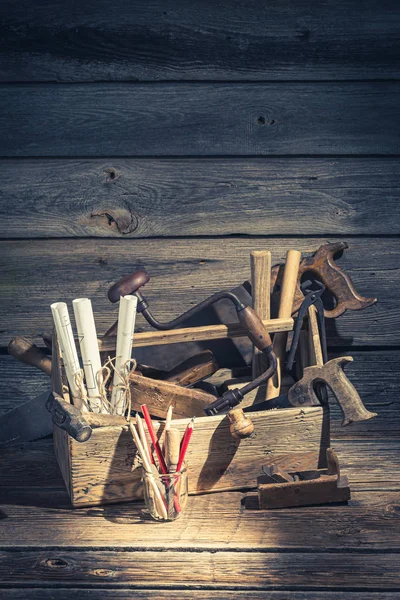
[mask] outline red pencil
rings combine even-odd
[[[189,423],[186,429],[182,440],[179,459],[176,471],[178,472],[181,470],[192,433],[193,433],[194,421],[194,416],[191,421]]]
[[[161,470],[163,474],[167,474],[168,472],[167,466],[164,459],[160,446],[153,427],[151,418],[146,404],[141,406],[141,410],[143,414],[153,445],[157,455]]]

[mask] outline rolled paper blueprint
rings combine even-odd
[[[137,303],[137,297],[129,294],[120,298],[117,335],[116,351],[115,370],[113,380],[113,386],[111,398],[111,405],[113,414],[123,415],[125,408],[124,403],[125,391],[118,385],[123,383],[129,371],[129,364],[126,363],[131,359],[132,345],[132,340],[134,332]]]
[[[73,300],[73,307],[85,376],[87,390],[88,394],[89,404],[92,411],[98,413],[108,413],[107,407],[100,397],[97,381],[97,375],[101,368],[101,363],[94,318],[91,301],[87,297]]]
[[[66,373],[72,396],[75,401],[74,403],[83,411],[87,410],[82,401],[81,392],[76,381],[76,376],[80,375],[81,371],[73,334],[72,327],[70,321],[68,309],[66,303],[62,302],[58,302],[51,305],[51,309],[56,329]]]

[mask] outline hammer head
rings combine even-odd
[[[119,301],[120,297],[132,294],[147,283],[150,279],[150,277],[146,271],[142,270],[137,271],[124,277],[111,286],[108,292],[108,297],[110,302],[115,303]]]

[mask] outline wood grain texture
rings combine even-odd
[[[233,557],[231,552],[202,552],[200,558],[197,553],[169,551],[167,560],[164,552],[146,552],[142,551],[118,552],[68,552],[46,551],[39,555],[34,551],[16,553],[1,552],[0,572],[4,584],[14,584],[19,581],[27,585],[53,585],[55,573],[58,583],[64,586],[88,585],[99,588],[107,584],[119,586],[128,585],[133,588],[142,588],[148,585],[163,588],[174,586],[187,588],[198,587],[247,589],[285,589],[308,590],[373,589],[383,591],[398,590],[398,558],[397,554],[321,553],[308,554],[288,553],[283,554],[256,552],[241,554]],[[331,570],[333,564],[335,569],[335,577],[326,577]],[[287,577],[290,570],[290,583]]]
[[[290,550],[301,552],[320,551],[399,552],[399,490],[392,493],[384,490],[357,492],[352,485],[352,498],[348,504],[318,507],[301,507],[297,510],[285,509],[271,512],[245,510],[241,502],[244,495],[238,491],[189,497],[185,511],[174,524],[162,526],[143,517],[143,502],[132,502],[74,509],[70,507],[66,491],[57,488],[13,487],[1,490],[2,531],[1,548],[22,548],[27,546],[39,549],[49,548],[78,548],[121,549],[182,549],[198,551],[203,549],[265,551],[276,552]]]
[[[249,0],[239,4],[231,0],[222,4],[208,3],[206,11],[201,1],[169,3],[165,0],[153,0],[145,3],[136,1],[127,4],[120,0],[113,2],[113,10],[103,1],[84,0],[73,12],[53,1],[33,8],[29,0],[24,0],[17,4],[9,0],[2,3],[1,16],[4,51],[0,63],[1,81],[161,80],[207,79],[211,80],[326,79],[392,78],[399,75],[399,12],[397,3],[389,0],[380,3],[370,0],[357,5],[348,0],[339,3],[329,0],[312,6],[305,0],[284,3],[274,0],[266,5],[258,0]]]
[[[400,230],[400,191],[399,158],[297,158],[283,159],[275,157],[267,159],[91,159],[33,159],[9,160],[2,162],[1,204],[2,238],[69,237],[138,237],[196,235],[215,236],[234,234],[269,235],[362,234],[397,234]],[[376,218],[376,205],[379,205],[379,219]]]
[[[21,84],[5,85],[0,88],[0,127],[2,131],[0,153],[1,157],[60,156],[188,156],[225,155],[236,156],[261,155],[322,155],[395,154],[399,152],[398,82],[312,83],[228,84],[115,84],[61,85],[53,84],[27,85]]]
[[[2,269],[1,289],[3,310],[0,316],[0,344],[5,346],[15,334],[29,336],[39,343],[38,335],[52,327],[50,302],[69,301],[77,297],[91,297],[98,333],[102,334],[116,319],[116,306],[110,304],[106,297],[109,286],[123,276],[145,266],[152,278],[143,290],[156,317],[163,321],[181,313],[218,290],[231,289],[250,277],[249,260],[250,251],[265,248],[265,239],[255,238],[226,238],[215,244],[211,239],[127,240],[74,240],[67,244],[62,240],[44,240],[0,242],[0,250],[5,260]],[[343,346],[380,344],[397,345],[400,325],[400,311],[397,291],[400,281],[398,258],[400,239],[386,237],[385,242],[372,238],[353,238],[345,254],[338,262],[350,275],[360,294],[378,297],[378,303],[363,311],[350,311],[336,320],[327,322],[329,344]],[[324,240],[310,238],[302,239],[269,238],[268,243],[273,263],[282,262],[289,246],[305,253],[314,252]],[[148,330],[143,318],[138,315],[136,331]],[[162,368],[171,368],[166,363]]]
[[[57,590],[50,588],[37,587],[29,589],[29,600],[69,600],[73,594],[83,600],[99,600],[99,592],[103,600],[132,600],[133,594],[136,600],[171,600],[171,592],[176,600],[187,599],[188,591],[172,588],[165,590],[147,588],[142,590],[136,588],[133,593],[130,589],[103,588],[91,589],[72,587],[62,588],[57,585]],[[259,591],[249,590],[243,591],[231,589],[225,590],[212,589],[212,597],[216,600],[289,600],[337,600],[399,600],[400,592],[382,592],[348,591],[344,592],[338,591],[321,591],[309,590],[305,592],[290,590],[290,597],[286,591],[263,590]],[[8,600],[26,600],[26,589],[20,589],[7,587],[4,591],[0,589],[0,598]],[[191,599],[196,600],[210,600],[210,590],[191,590]]]
[[[250,438],[240,441],[233,438],[229,430],[229,421],[226,416],[204,417],[197,418],[186,458],[190,494],[231,489],[250,488],[256,486],[256,478],[263,464],[278,463],[284,470],[310,470],[324,466],[326,450],[329,445],[329,433],[328,414],[319,407],[310,407],[302,409],[290,409],[253,413],[251,417],[255,427],[255,434]],[[95,428],[90,439],[84,443],[76,442],[62,430],[56,428],[54,435],[57,458],[74,506],[88,506],[141,498],[143,493],[141,481],[142,469],[131,434],[127,427]],[[172,424],[183,435],[188,423],[187,419],[173,419]],[[163,431],[163,425],[154,422],[156,433]]]
[[[343,439],[333,438],[332,447],[338,454],[340,463],[344,472],[348,476],[352,490],[389,491],[399,491],[398,464],[399,441],[398,435],[388,436],[377,439]],[[13,447],[2,450],[2,460],[0,464],[0,472],[2,484],[2,501],[9,499],[7,503],[18,502],[18,496],[21,491],[31,489],[35,496],[38,490],[46,490],[47,496],[51,490],[64,490],[64,485],[53,453],[53,441],[51,437],[27,444],[22,447]],[[126,465],[122,464],[120,472],[127,482],[127,476],[125,470]],[[120,457],[126,458],[127,452],[121,452]],[[134,447],[128,463],[134,458]],[[219,461],[223,462],[223,457],[219,457]],[[105,464],[111,465],[110,459]],[[65,504],[70,508],[70,501]]]

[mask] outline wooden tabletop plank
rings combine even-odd
[[[171,600],[171,593],[176,600],[187,600],[189,591],[173,588],[166,590],[148,588],[144,590],[137,589],[103,588],[90,589],[73,587],[62,588],[57,584],[57,589],[49,588],[29,588],[29,600],[70,600],[71,596],[79,597],[80,600],[98,600],[100,593],[103,600],[130,600],[134,598],[138,600]],[[321,591],[309,590],[305,592],[291,590],[290,592],[285,591],[265,590],[258,591],[250,590],[220,590],[213,588],[211,597],[216,600],[346,600],[399,600],[400,592],[330,591]],[[7,600],[26,600],[27,588],[18,589],[8,587],[0,591],[0,598]],[[190,596],[192,600],[210,600],[210,590],[191,589]]]
[[[398,110],[399,82],[359,82],[355,83],[321,83],[207,84],[74,84],[70,85],[46,84],[30,85],[5,83],[0,89],[0,157],[60,156],[177,156],[322,155],[397,154],[399,149],[398,139],[399,121]]]
[[[377,551],[398,551],[400,547],[399,514],[400,492],[378,491],[352,492],[352,498],[348,505],[337,505],[266,511],[247,510],[241,503],[244,494],[237,492],[228,492],[189,497],[188,506],[178,521],[161,525],[143,515],[143,502],[135,502],[80,509],[73,509],[69,506],[66,491],[59,489],[41,487],[11,488],[9,495],[1,494],[2,537],[0,545],[3,549],[20,548],[82,548],[124,549],[158,548],[193,549],[286,551],[290,549],[298,551],[352,550]],[[351,476],[349,472],[350,484],[353,490]]]
[[[398,234],[400,218],[400,189],[399,158],[296,158],[284,159],[275,157],[267,159],[58,159],[11,159],[2,164],[2,238],[88,237],[137,237],[193,235],[216,236],[235,234],[264,235],[297,235],[300,230],[303,235],[362,234]],[[379,204],[379,220],[374,211]]]
[[[235,287],[250,277],[249,255],[252,250],[271,249],[273,263],[284,262],[287,249],[294,248],[306,253],[314,252],[324,243],[335,238],[248,238],[242,237],[215,241],[205,238],[192,239],[100,240],[88,239],[67,241],[61,240],[0,241],[4,265],[2,269],[2,311],[0,317],[0,345],[6,345],[14,335],[33,335],[37,341],[42,332],[52,328],[50,303],[58,300],[69,301],[77,297],[91,297],[98,333],[102,333],[111,326],[117,316],[117,306],[110,304],[106,296],[109,286],[121,277],[144,266],[152,277],[143,291],[156,317],[163,321],[181,313],[218,290]],[[400,273],[398,259],[400,240],[396,238],[361,238],[352,238],[349,248],[337,262],[352,278],[358,292],[364,295],[378,297],[378,303],[363,311],[349,311],[338,319],[326,321],[330,345],[397,345],[400,333],[400,312],[397,289],[400,284]],[[137,330],[149,329],[142,317],[138,316]]]
[[[54,585],[55,576],[58,585],[102,587],[108,584],[115,586],[129,585],[132,589],[150,586],[163,589],[173,586],[188,589],[195,587],[247,589],[326,590],[346,590],[399,591],[398,555],[385,553],[359,553],[355,552],[337,553],[324,552],[304,553],[249,552],[243,553],[221,552],[160,552],[156,551],[92,552],[44,551],[42,552],[1,552],[0,571],[3,584]]]
[[[284,3],[274,0],[267,4],[254,0],[242,4],[232,0],[209,4],[206,11],[200,0],[172,4],[164,0],[154,0],[146,3],[115,0],[112,12],[105,1],[84,0],[72,12],[53,1],[33,8],[29,0],[18,2],[7,0],[2,3],[1,17],[5,50],[0,62],[1,81],[21,81],[160,80],[201,79],[214,80],[323,79],[396,78],[399,73],[399,31],[398,4],[390,0],[379,3],[369,0],[359,6],[348,0],[338,3],[331,0],[316,4],[311,11],[309,3],[292,1]]]

